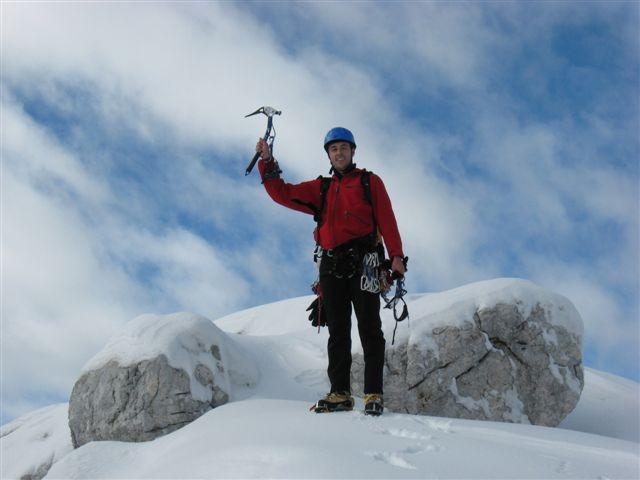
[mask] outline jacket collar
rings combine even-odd
[[[340,179],[349,174],[357,169],[356,165],[353,161],[345,170],[345,171],[341,173],[337,171],[332,167],[330,173],[331,173]]]

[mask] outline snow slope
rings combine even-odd
[[[313,297],[296,298],[243,311],[217,320],[214,324],[231,334],[234,343],[260,368],[260,379],[255,388],[232,391],[232,402],[211,411],[184,428],[162,438],[147,443],[93,442],[73,451],[67,424],[67,405],[57,405],[34,412],[2,427],[1,478],[18,478],[51,467],[47,478],[491,478],[640,478],[638,410],[639,384],[605,373],[585,368],[585,386],[579,405],[558,428],[553,428],[386,413],[380,418],[369,418],[358,412],[318,415],[308,412],[309,405],[328,390],[326,375],[326,329],[319,334],[305,319],[304,310]],[[426,295],[408,297],[411,314],[419,314]],[[389,339],[394,323],[384,311],[385,333]],[[402,323],[397,332],[407,334],[409,328]],[[354,350],[360,347],[354,335]]]
[[[370,418],[359,412],[319,415],[307,412],[308,402],[259,399],[232,403],[211,411],[197,421],[170,435],[147,443],[93,442],[66,456],[51,469],[49,478],[391,478],[632,478],[637,475],[638,444],[560,429],[534,428],[520,425],[454,420],[398,414],[387,414],[380,418]]]

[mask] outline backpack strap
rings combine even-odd
[[[369,205],[371,205],[373,210],[373,205],[371,192],[370,177],[372,172],[365,170],[363,170],[360,178],[362,187],[363,187],[365,199]],[[373,227],[372,234],[377,237],[379,232],[378,231],[377,221],[374,213],[372,213]]]
[[[308,202],[304,202],[296,198],[292,198],[291,201],[300,205],[302,205],[308,208],[313,212],[313,216],[314,220],[319,225],[321,221],[321,214],[324,207],[326,193],[329,187],[331,181],[330,177],[319,176],[318,179],[321,179],[320,190],[320,197],[319,206]]]
[[[363,186],[365,198],[370,205],[372,205],[371,189],[370,182],[370,176],[372,172],[365,170],[363,170],[361,174],[361,185]]]
[[[314,215],[314,219],[319,227],[322,220],[321,215],[325,205],[327,190],[328,192],[332,178],[330,177],[324,177],[320,176],[321,181],[320,192],[320,198],[319,207],[317,211],[316,215]]]

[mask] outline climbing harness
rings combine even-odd
[[[362,255],[361,247],[356,240],[333,249],[323,250],[320,256],[319,275],[331,275],[337,278],[351,278],[361,272],[362,266]]]
[[[282,112],[275,109],[274,107],[264,106],[256,110],[256,111],[245,116],[245,118],[258,114],[263,114],[267,116],[267,124],[266,131],[262,139],[267,142],[269,146],[271,158],[273,162],[273,145],[276,134],[273,124],[273,115],[281,115]],[[260,152],[256,152],[246,169],[245,176],[250,174],[260,156]],[[279,169],[276,163],[275,169],[272,170],[272,175],[278,175],[282,173]]]

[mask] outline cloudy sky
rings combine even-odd
[[[356,163],[381,175],[390,194],[410,261],[406,287],[413,292],[441,291],[475,281],[505,276],[526,278],[571,298],[585,322],[585,365],[638,380],[639,199],[639,39],[637,2],[157,2],[3,2],[2,9],[1,119],[2,163],[2,423],[40,406],[66,401],[81,368],[125,322],[140,314],[188,311],[216,318],[243,308],[309,293],[315,273],[311,258],[313,219],[271,203],[255,173],[245,178],[244,170],[265,127],[264,117],[243,118],[262,104],[277,106],[275,152],[288,182],[307,180],[329,172],[321,141],[329,127],[350,127],[358,143]]]

